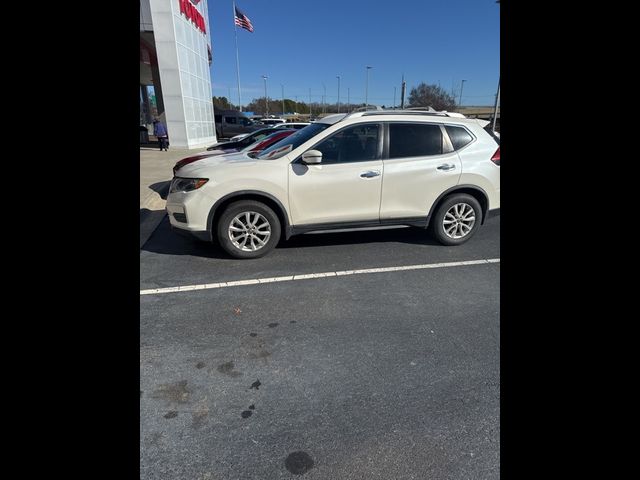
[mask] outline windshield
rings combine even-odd
[[[257,158],[262,159],[274,159],[279,158],[296,148],[322,131],[330,126],[329,124],[319,123],[315,123],[296,131],[297,132],[277,142],[262,152]],[[280,150],[282,151],[275,152],[275,150]],[[273,152],[272,156],[269,155]]]

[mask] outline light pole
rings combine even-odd
[[[262,75],[263,81],[264,79],[265,97],[265,117],[268,117],[268,110],[267,91],[267,79],[268,77],[266,75]]]
[[[462,95],[463,91],[464,83],[466,80],[463,79],[461,82],[461,89],[460,94],[459,107],[461,107]]]
[[[323,108],[322,106],[323,112],[324,113],[326,113],[326,86],[323,81],[322,86],[323,84],[323,91],[324,91],[322,100]]]
[[[285,85],[281,84],[282,92],[282,115],[284,116],[285,111],[284,98],[284,86]]]
[[[497,91],[494,109],[493,121],[492,130],[495,131],[496,129],[496,122],[498,110],[498,106],[500,97],[500,77],[499,80],[498,89]]]
[[[369,74],[369,70],[374,67],[368,66],[366,66],[366,74],[367,72],[366,79],[366,83],[365,102],[365,109],[368,109],[368,90]]]
[[[311,120],[312,115],[311,98],[311,88],[309,88],[309,114]]]
[[[340,75],[337,75],[338,83],[338,87],[337,104],[337,113],[340,113]]]
[[[396,96],[396,86],[394,86],[394,96],[393,107],[395,110]]]
[[[347,109],[347,113],[349,113],[350,107],[350,87],[348,87],[348,92]]]

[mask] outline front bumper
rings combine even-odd
[[[212,240],[210,232],[204,231],[196,231],[184,229],[176,226],[172,224],[171,227],[172,232],[184,237],[206,242],[211,242]]]

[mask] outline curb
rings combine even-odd
[[[163,220],[166,215],[166,201],[162,197],[166,197],[170,185],[168,180],[167,185],[159,192],[154,191],[140,204],[140,250],[142,248]]]

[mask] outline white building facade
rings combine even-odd
[[[140,78],[141,124],[149,125],[155,115],[164,121],[167,126],[171,146],[182,148],[201,148],[216,142],[210,72],[209,67],[212,59],[207,0],[140,0]]]

